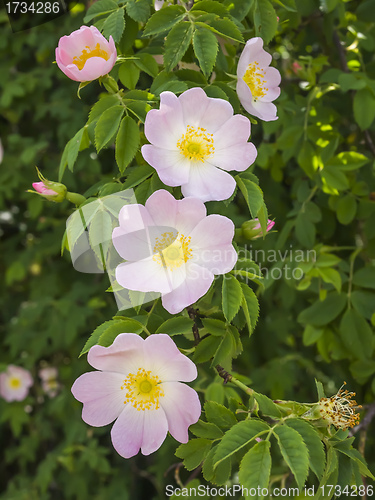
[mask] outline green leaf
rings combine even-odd
[[[217,447],[215,445],[210,451],[207,455],[202,468],[202,471],[204,479],[213,483],[219,485],[225,484],[231,476],[231,461],[229,460],[221,462],[214,470],[213,462]]]
[[[98,344],[106,347],[110,345],[113,341],[116,336],[121,333],[142,333],[144,326],[140,323],[132,319],[126,319],[124,320],[111,320],[107,321],[96,328],[90,337],[87,341],[81,352],[79,356],[81,356],[89,351],[91,347]]]
[[[241,485],[249,490],[253,488],[256,492],[251,496],[256,500],[262,500],[266,497],[261,493],[267,491],[268,487],[272,463],[270,451],[270,441],[262,441],[257,443],[249,450],[243,458],[240,464],[239,475],[239,481]]]
[[[332,158],[327,162],[327,166],[334,167],[342,171],[349,171],[356,170],[360,168],[369,162],[369,159],[364,155],[360,153],[353,151],[340,152],[337,156]]]
[[[314,246],[316,233],[315,225],[311,222],[307,214],[300,211],[296,219],[295,229],[295,233],[298,240],[301,244],[307,248],[311,248]]]
[[[369,128],[374,120],[375,116],[375,98],[373,93],[369,89],[365,88],[356,92],[354,98],[353,105],[354,117],[356,122],[363,131]]]
[[[119,100],[117,95],[106,95],[99,99],[92,107],[89,114],[88,124],[97,120],[103,113],[105,111],[111,107],[119,104]]]
[[[276,435],[281,453],[285,461],[292,472],[299,488],[301,491],[303,487],[308,474],[309,462],[309,457],[308,450],[300,434],[295,430],[285,425],[281,425],[274,428],[274,434]]]
[[[124,9],[120,8],[109,15],[106,19],[103,25],[102,29],[102,33],[108,40],[111,35],[115,43],[119,42],[122,36],[125,26]]]
[[[358,75],[355,73],[344,73],[344,72],[338,77],[338,82],[343,92],[347,92],[349,90],[359,90],[366,87],[366,81],[363,77],[362,75]]]
[[[260,411],[266,416],[274,417],[279,419],[282,415],[280,409],[271,399],[264,395],[259,393],[254,392],[253,396],[257,402],[259,406]]]
[[[191,12],[200,11],[217,14],[218,16],[223,17],[228,16],[228,11],[224,5],[216,0],[202,0],[200,1],[194,2],[194,4],[191,9]]]
[[[170,31],[165,42],[164,63],[166,71],[171,71],[181,60],[188,48],[191,42],[194,30],[193,26],[189,21],[184,21],[174,26]]]
[[[155,333],[165,333],[171,336],[181,334],[192,333],[192,329],[194,322],[189,318],[180,316],[178,317],[174,317],[167,320],[161,324]]]
[[[348,309],[343,316],[340,325],[340,335],[346,348],[357,357],[361,359],[371,357],[373,350],[373,333],[371,328],[368,323],[358,312],[353,309]]]
[[[312,305],[301,312],[297,318],[298,322],[305,324],[311,324],[319,327],[327,324],[334,320],[343,310],[347,302],[346,294],[338,294],[336,291],[328,294],[325,300],[323,301],[318,300]]]
[[[344,173],[340,170],[332,165],[327,164],[320,173],[321,177],[328,187],[335,189],[339,191],[349,189],[349,183],[348,179]]]
[[[243,295],[243,300],[241,305],[243,309],[245,316],[249,332],[249,337],[253,333],[259,316],[259,303],[257,298],[255,294],[251,288],[247,285],[241,282],[241,286]]]
[[[356,200],[354,196],[350,194],[344,196],[338,201],[337,206],[337,217],[340,223],[344,225],[351,223],[354,218],[356,214],[357,209],[357,205]]]
[[[204,459],[210,450],[212,445],[211,440],[202,438],[197,438],[195,439],[191,439],[188,443],[180,445],[175,452],[176,456],[184,460],[184,465],[188,471],[197,468]]]
[[[112,240],[112,219],[109,213],[104,210],[98,210],[95,214],[90,223],[89,230],[89,241],[92,248],[94,250],[100,261],[102,261],[103,268],[106,268],[106,259],[108,250]]]
[[[243,36],[238,28],[234,22],[229,19],[216,19],[211,21],[209,25],[206,25],[206,27],[216,33],[225,38],[236,41],[242,43],[244,42]],[[204,23],[196,23],[201,26]]]
[[[198,28],[195,32],[193,38],[193,44],[194,52],[199,62],[199,64],[205,76],[208,77],[211,73],[213,69],[215,63],[218,50],[218,42],[215,35],[211,32],[205,29]]]
[[[222,302],[223,312],[225,317],[228,322],[231,322],[238,312],[240,306],[243,299],[243,295],[241,285],[234,276],[228,274],[223,277],[222,294]]]
[[[318,399],[325,398],[326,396],[324,391],[323,384],[321,382],[316,379],[315,380],[316,387],[317,389]]]
[[[261,37],[264,41],[266,45],[270,42],[275,35],[277,30],[277,25],[278,25],[276,12],[269,0],[255,0],[255,4],[254,15],[253,17],[255,30],[255,35]]]
[[[290,427],[297,431],[301,436],[309,451],[309,461],[310,467],[319,480],[321,480],[324,472],[326,458],[323,444],[318,433],[311,424],[301,419],[294,418],[285,420],[285,423]]]
[[[140,74],[140,70],[133,61],[127,60],[122,63],[119,68],[118,76],[121,82],[125,87],[129,89],[134,90],[136,86],[139,79]]]
[[[224,0],[224,4],[227,8],[230,14],[240,22],[245,18],[253,4],[253,0]]]
[[[213,423],[205,422],[199,419],[198,422],[190,426],[189,429],[194,435],[201,438],[214,439],[220,439],[223,437],[223,433],[221,429]]]
[[[198,345],[196,346],[195,351],[193,356],[193,360],[196,364],[203,363],[213,358],[216,352],[219,347],[221,342],[221,338],[210,335],[200,341]]]
[[[221,428],[229,428],[236,424],[237,424],[237,420],[235,416],[229,409],[224,406],[212,401],[206,401],[204,408],[207,420],[213,423]]]
[[[150,15],[150,0],[128,0],[126,3],[126,11],[129,16],[135,21],[143,23],[146,23]]]
[[[371,320],[373,314],[375,310],[375,294],[371,292],[357,290],[351,293],[351,301],[353,306],[356,311],[366,319]]]
[[[322,335],[325,329],[321,328],[316,328],[311,325],[307,325],[303,333],[303,341],[304,345],[308,346],[314,344]]]
[[[116,1],[112,0],[99,0],[93,4],[88,10],[84,18],[84,22],[87,23],[97,16],[103,15],[118,9],[118,5]]]
[[[157,96],[162,92],[166,91],[170,91],[176,93],[185,91],[188,87],[186,83],[178,80],[174,74],[163,71],[155,78],[150,88],[150,92]]]
[[[161,9],[151,16],[146,25],[144,31],[143,36],[148,36],[162,33],[169,30],[178,22],[182,20],[185,14],[185,10],[182,6],[178,5],[173,5],[165,8]]]
[[[270,430],[269,426],[265,422],[255,419],[246,419],[236,424],[228,431],[226,433],[217,447],[213,462],[215,468],[222,462],[233,456],[236,453],[248,445],[257,437]]]
[[[375,267],[371,266],[367,266],[360,269],[354,273],[353,278],[353,284],[362,287],[366,288],[375,289]]]
[[[342,282],[340,273],[336,270],[332,268],[318,268],[317,271],[319,275],[323,280],[326,283],[332,284],[336,289],[338,293],[341,293],[341,290]]]
[[[202,318],[202,321],[203,325],[208,332],[212,335],[217,336],[221,336],[225,335],[226,331],[226,325],[223,321],[215,319],[207,318]]]
[[[126,168],[130,163],[134,157],[139,147],[140,141],[140,134],[138,126],[133,119],[126,115],[122,120],[120,126],[116,139],[116,147],[115,152],[116,160],[120,173],[123,174]]]
[[[137,57],[140,59],[135,59],[134,62],[138,67],[141,71],[143,71],[148,74],[154,78],[158,75],[159,71],[159,66],[158,64],[152,55],[147,53],[137,53]]]
[[[109,143],[116,133],[118,129],[122,116],[124,112],[124,107],[117,105],[105,110],[98,120],[95,129],[95,145],[98,153],[104,147]]]
[[[244,197],[247,203],[252,217],[256,218],[259,212],[263,206],[264,201],[263,197],[263,193],[260,187],[254,182],[245,178],[241,178],[238,174],[235,178],[236,182]]]
[[[123,189],[129,189],[137,186],[154,173],[154,169],[148,165],[142,165],[135,167],[127,177],[123,185]]]

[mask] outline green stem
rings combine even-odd
[[[83,195],[76,193],[67,192],[66,195],[66,199],[72,203],[78,206],[79,206],[86,201],[86,199]]]
[[[230,379],[230,382],[234,384],[242,390],[247,394],[251,396],[252,395],[254,394],[254,390],[248,387],[237,379],[232,376]]]

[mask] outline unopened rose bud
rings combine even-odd
[[[264,235],[263,234],[259,220],[256,217],[255,219],[244,222],[241,227],[242,231],[242,235],[247,239],[255,239],[260,237]],[[271,220],[267,220],[267,225],[266,232],[269,232],[272,228],[274,226],[275,222]]]
[[[66,186],[60,183],[49,181],[42,176],[38,170],[38,174],[41,181],[33,183],[32,185],[35,191],[28,190],[31,192],[38,194],[43,197],[51,201],[58,202],[62,202],[66,197],[67,190]]]

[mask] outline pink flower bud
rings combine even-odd
[[[109,73],[116,62],[117,54],[114,42],[111,35],[108,42],[95,26],[82,26],[80,29],[73,32],[68,36],[61,37],[55,52],[56,60],[58,66],[66,76],[75,81],[86,82],[94,80]]]
[[[56,196],[58,193],[50,189],[46,186],[45,185],[43,181],[39,181],[41,182],[36,182],[32,183],[33,188],[40,194],[44,195],[45,196]]]
[[[256,219],[244,222],[241,227],[243,236],[248,239],[255,239],[260,237],[263,236],[263,231],[262,233],[261,225],[258,218],[254,218]],[[267,220],[267,225],[266,232],[269,232],[275,224],[275,222],[271,220]]]
[[[67,190],[66,186],[60,183],[50,181],[44,178],[37,168],[40,181],[38,182],[34,182],[32,185],[35,190],[36,191],[28,190],[29,192],[37,194],[51,201],[58,202],[62,202],[66,198]]]

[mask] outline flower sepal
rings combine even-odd
[[[243,237],[250,240],[259,238],[263,236],[263,232],[261,228],[261,224],[257,218],[250,220],[243,223],[241,227]],[[274,221],[268,219],[266,231],[267,233],[271,230],[275,223]]]
[[[104,86],[107,91],[111,94],[116,94],[119,92],[119,88],[117,83],[115,79],[109,75],[108,74],[104,76],[99,78],[99,83]]]

